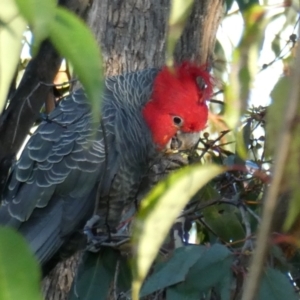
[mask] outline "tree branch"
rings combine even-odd
[[[193,6],[192,11],[182,35],[175,48],[174,57],[175,62],[181,62],[185,60],[191,60],[200,64],[211,63],[213,59],[214,48],[216,39],[216,33],[222,17],[223,11],[223,0],[214,0],[216,1],[206,0],[199,1],[195,0]]]

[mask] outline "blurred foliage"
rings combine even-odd
[[[265,1],[261,6],[257,0],[240,1],[226,0],[223,25],[232,18],[238,17],[242,33],[236,43],[224,34],[217,42],[215,52],[215,66],[216,88],[214,96],[210,103],[211,114],[209,127],[201,136],[197,149],[185,155],[193,165],[174,174],[161,183],[150,193],[142,204],[134,226],[133,253],[129,250],[104,248],[97,254],[85,254],[70,295],[70,299],[131,299],[131,282],[134,277],[133,293],[137,300],[139,289],[141,299],[204,299],[215,300],[240,299],[255,242],[256,232],[261,220],[261,211],[265,192],[271,181],[275,148],[284,146],[275,143],[284,119],[285,105],[292,87],[290,74],[294,63],[294,51],[297,40],[297,13],[289,1],[273,5]],[[299,146],[298,120],[291,129],[293,141],[281,188],[283,211],[276,211],[274,231],[272,235],[273,244],[266,263],[258,294],[257,299],[299,299],[300,255],[298,250],[300,234],[299,223],[300,203],[297,196],[299,187]],[[64,36],[69,34],[64,24],[72,25],[74,20],[64,10],[58,10],[43,19],[38,19],[39,9],[33,0],[34,9],[24,11],[24,15],[31,25],[35,36],[36,49],[41,40],[49,34],[58,48],[64,44],[60,38],[51,33],[51,28],[62,32]],[[171,19],[171,29],[168,39],[168,57],[170,57],[175,44],[183,29],[193,1],[187,1],[183,7],[175,9],[181,1],[174,1]],[[254,99],[254,90],[258,80],[265,81],[266,88],[270,70],[276,78],[270,94],[271,104]],[[76,53],[69,49],[61,52],[75,60],[73,64],[76,72]],[[56,21],[50,29],[44,24]],[[287,216],[286,231],[281,230]],[[269,57],[262,56],[268,48]],[[4,252],[0,246],[0,259]],[[270,34],[270,27],[277,29]],[[88,66],[89,74],[95,75]],[[293,199],[290,211],[289,200]],[[276,75],[278,71],[278,64],[282,70]],[[30,264],[30,258],[23,259]],[[71,42],[66,38],[66,44]]]
[[[18,299],[31,300],[38,300],[42,299],[39,287],[40,277],[40,272],[38,264],[30,250],[25,240],[17,233],[13,230],[8,228],[0,228],[0,300],[14,300]]]
[[[8,76],[1,76],[0,81],[0,88],[3,84],[2,90],[4,94],[0,96],[0,112],[2,112],[6,102],[7,93],[18,63],[17,59],[20,55],[21,37],[27,22],[34,36],[31,48],[33,54],[36,54],[42,41],[48,37],[62,56],[67,58],[74,68],[76,74],[83,85],[90,101],[93,107],[97,108],[92,110],[94,113],[94,118],[99,120],[98,107],[99,107],[99,95],[102,90],[102,57],[98,46],[91,32],[80,18],[74,14],[61,7],[56,7],[56,1],[52,0],[39,1],[39,0],[9,0],[2,4],[3,8],[0,15],[1,25],[4,29],[0,36],[3,49],[1,52],[3,62],[6,62],[6,57],[10,57],[9,64],[0,64],[4,68],[2,73],[8,74]],[[4,52],[5,49],[11,49],[15,49],[16,52]],[[6,46],[11,44],[11,48]],[[15,18],[16,14],[19,17]]]
[[[7,95],[9,91],[10,84],[14,76],[16,67],[18,63],[20,55],[21,46],[22,46],[21,42],[22,37],[26,24],[22,17],[18,16],[18,9],[14,2],[15,1],[1,1],[0,6],[0,70],[0,74],[6,74],[0,77],[0,114],[5,106]]]
[[[171,67],[173,64],[173,54],[177,41],[180,37],[185,27],[186,22],[192,8],[194,0],[188,0],[184,1],[180,0],[171,0],[171,9],[169,21],[169,32],[167,40],[167,65]]]

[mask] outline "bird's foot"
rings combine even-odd
[[[103,246],[107,247],[118,248],[129,241],[129,236],[124,234],[116,233],[111,233],[109,229],[105,230],[101,230],[100,226],[99,226],[101,218],[97,215],[95,215],[89,220],[88,220],[84,228],[84,233],[87,238],[87,245],[86,250],[92,252],[97,253],[100,249]]]
[[[86,250],[91,252],[95,252],[95,253],[99,251],[102,244],[110,239],[110,234],[101,230],[99,224],[100,226],[100,220],[101,220],[100,216],[96,215],[95,215],[90,219],[88,220],[84,228],[84,234],[86,235],[87,239],[87,245]]]

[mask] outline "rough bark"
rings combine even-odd
[[[160,67],[164,64],[166,51],[167,20],[170,7],[170,0],[129,0],[125,1],[119,0],[94,0],[90,8],[88,23],[92,29],[98,42],[101,46],[103,56],[106,75],[113,75],[142,69],[150,67]],[[182,36],[177,45],[174,55],[177,62],[187,59],[202,63],[210,62],[212,58],[217,28],[221,19],[223,0],[203,0],[196,1]],[[78,254],[68,260],[59,264],[43,282],[43,291],[47,300],[61,300],[66,299],[71,286],[72,278],[77,267],[79,259]]]
[[[201,64],[207,63],[210,65],[213,60],[213,56],[216,39],[216,33],[222,17],[223,9],[223,0],[204,0],[202,1],[194,1],[193,7],[190,15],[182,35],[175,48],[174,57],[175,62],[180,62],[186,60],[191,60]]]
[[[72,285],[74,277],[75,277],[76,271],[77,266],[80,261],[81,253],[76,253],[69,259],[64,262],[57,265],[43,281],[42,286],[42,291],[46,299],[57,300],[64,300],[66,299]]]
[[[106,0],[94,1],[91,8],[88,23],[95,34],[97,41],[101,46],[106,74],[112,75],[139,70],[151,67],[160,67],[164,64],[165,58],[166,37],[167,31],[167,24],[170,6],[170,0],[129,0],[125,1],[117,0],[114,1]]]

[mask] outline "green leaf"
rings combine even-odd
[[[238,154],[240,157],[241,158],[245,160],[247,159],[247,153],[249,148],[251,135],[252,120],[251,119],[246,122],[246,123],[240,131],[236,131],[236,150]]]
[[[21,43],[24,30],[25,30],[26,26],[25,20],[20,16],[18,9],[13,0],[8,0],[4,1],[0,1],[0,116],[5,106],[8,91],[12,80],[16,70],[19,59],[22,43]]]
[[[177,283],[184,281],[185,278],[192,265],[196,263],[207,247],[202,246],[190,245],[191,246],[182,247],[175,250],[172,255],[170,259],[162,264],[157,272],[155,272],[148,278],[143,287],[141,291],[141,297],[146,296],[156,291]]]
[[[224,168],[214,165],[207,165],[205,166],[193,165],[180,170],[172,174],[166,179],[160,182],[142,202],[141,206],[134,225],[133,242],[136,249],[136,254],[134,258],[134,270],[133,293],[133,299],[138,299],[140,288],[157,253],[173,223],[179,214],[194,194],[202,187],[213,178],[224,171]]]
[[[222,297],[221,300],[228,300],[230,296],[231,274],[231,266],[233,259],[232,253],[224,246],[216,244],[209,248],[206,249],[198,260],[191,268],[184,282],[178,284],[173,287],[168,288],[167,294],[171,295],[176,299],[199,299],[200,294],[209,292],[210,289],[214,287]],[[199,298],[195,298],[197,294]],[[174,299],[170,297],[169,299]]]
[[[238,218],[238,212],[235,207],[223,204],[218,205],[214,205],[206,208],[202,210],[205,222],[222,241],[231,242],[229,241],[235,242],[244,239],[245,235],[245,232],[240,220]],[[237,247],[242,245],[236,244]]]
[[[177,287],[171,287],[173,288],[168,288],[166,294],[166,299],[169,300],[199,300],[199,292],[189,291],[185,291],[183,292],[177,289]]]
[[[284,271],[291,270],[290,266],[291,260],[286,258],[283,252],[283,249],[276,245],[272,245],[270,248],[270,254],[272,255],[273,259],[276,259],[276,267],[280,268],[280,271]],[[297,256],[298,252],[297,252],[293,259]],[[294,264],[293,262],[292,265],[298,265],[298,263]]]
[[[41,300],[42,298],[40,291],[40,271],[38,263],[29,248],[25,240],[17,233],[13,230],[9,228],[0,227],[0,300],[14,300],[18,299],[27,300]]]
[[[230,300],[231,296],[231,290],[233,275],[229,267],[227,270],[228,271],[224,270],[224,275],[220,282],[220,284],[219,282],[215,288],[216,288],[216,292],[220,295],[221,299],[222,300]]]
[[[92,105],[93,116],[95,121],[99,121],[100,118],[99,111],[102,89],[102,73],[102,60],[100,50],[91,32],[81,19],[80,19],[75,15],[63,8],[57,8],[55,18],[51,25],[50,32],[50,37],[52,42],[59,52],[70,61],[80,81],[83,85],[88,96],[88,98]]]
[[[205,292],[209,289],[223,282],[223,278],[229,274],[233,258],[232,254],[224,245],[216,244],[207,249],[197,262],[190,270],[186,278],[186,282],[189,289],[196,290],[200,292]]]
[[[212,199],[218,199],[220,196],[219,192],[217,190],[212,183],[208,183],[193,196],[190,202],[193,203],[196,201],[204,204],[206,200],[207,201],[208,201]]]
[[[20,12],[29,23],[34,35],[34,40],[33,53],[36,53],[41,42],[48,36],[50,27],[55,15],[56,7],[56,0],[42,0],[44,1],[37,0],[14,0],[18,6]]]
[[[74,300],[83,299],[87,300],[102,299],[106,299],[112,282],[114,278],[117,262],[120,258],[120,253],[112,249],[102,249],[98,254],[88,252],[85,253],[81,263],[77,272],[77,275],[73,283],[72,289],[69,296],[69,300]]]
[[[283,76],[285,77],[280,78],[274,87],[271,93],[272,103],[268,108],[268,112],[266,116],[266,143],[267,155],[272,155],[276,147],[275,143],[280,132],[280,129],[282,125],[283,119],[283,113],[286,107],[286,100],[290,92],[291,88],[291,78],[287,76]]]
[[[277,300],[287,299],[291,300],[295,300],[299,299],[296,293],[295,289],[289,279],[287,274],[284,274],[274,269],[268,268],[264,275],[262,279],[260,288],[259,293],[258,300],[264,300],[268,299]]]

